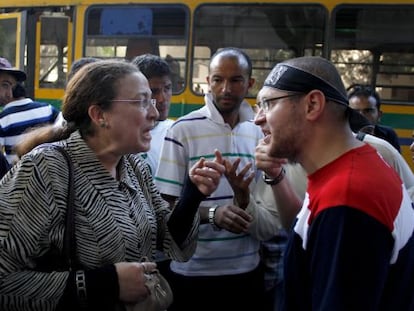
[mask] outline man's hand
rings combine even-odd
[[[248,228],[250,224],[253,220],[253,217],[244,210],[237,206],[233,205],[224,205],[217,208],[215,214],[214,218],[216,226],[222,229],[225,229],[233,233],[239,234],[244,232],[244,233],[248,232]]]
[[[255,163],[258,169],[260,169],[265,172],[267,176],[273,178],[279,175],[282,168],[282,165],[287,163],[287,159],[274,158],[268,155],[268,150],[270,146],[266,140],[262,139],[256,147],[255,154]]]
[[[240,163],[241,159],[237,158],[232,164],[229,160],[224,160],[224,165],[226,169],[224,173],[227,179],[233,190],[234,194],[234,203],[243,209],[246,209],[249,203],[250,199],[250,191],[249,186],[255,176],[254,171],[250,171],[253,163],[249,163],[237,174],[237,169]]]

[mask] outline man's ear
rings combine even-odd
[[[206,78],[206,79],[208,86],[208,93],[212,92],[211,91],[210,81],[210,77],[209,74]]]
[[[326,102],[326,100],[325,96],[321,91],[317,90],[312,90],[305,97],[307,101],[306,104],[306,115],[308,119],[312,120],[316,120],[323,112],[325,108]]]
[[[250,77],[248,83],[248,87],[249,89],[252,88],[256,80],[254,78]]]

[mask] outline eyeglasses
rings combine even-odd
[[[150,107],[151,106],[155,107],[157,102],[157,100],[152,98],[148,99],[114,99],[110,101],[113,102],[123,102],[136,103],[138,107],[142,110],[143,110],[147,111]]]
[[[302,93],[296,93],[294,94],[290,94],[272,98],[262,100],[256,104],[258,108],[263,110],[264,114],[265,113],[269,112],[276,103],[275,102],[281,99],[302,95]],[[274,102],[273,106],[271,103],[271,102]]]

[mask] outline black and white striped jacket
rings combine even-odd
[[[69,139],[58,143],[64,146],[70,155],[74,165],[75,183],[75,218],[77,249],[77,257],[80,264],[91,269],[108,264],[125,261],[138,261],[144,256],[153,259],[157,245],[162,247],[164,252],[176,260],[187,261],[194,252],[199,221],[194,221],[192,230],[184,244],[186,249],[181,249],[174,243],[166,225],[170,212],[167,202],[163,201],[153,182],[151,175],[147,166],[138,155],[123,156],[119,165],[120,181],[115,180],[103,166],[81,137],[79,132],[74,132]],[[64,221],[68,181],[68,172],[67,163],[61,153],[51,146],[45,145],[32,151],[23,157],[0,182],[0,310],[53,310],[63,294],[69,272],[44,273],[33,271],[35,259],[46,253],[52,244],[62,247],[63,243]]]

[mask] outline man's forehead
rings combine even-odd
[[[209,75],[212,77],[225,77],[223,78],[244,77],[249,76],[247,64],[242,63],[241,64],[237,58],[223,57],[216,57],[210,65],[209,70]]]
[[[354,95],[356,96],[352,96],[349,100],[349,103],[352,104],[356,105],[356,104],[368,106],[377,106],[376,99],[372,96],[358,95]]]
[[[247,82],[249,78],[248,74],[241,69],[236,70],[238,71],[213,71],[209,74],[210,79],[218,79],[232,81],[238,81],[242,80]]]
[[[8,83],[13,85],[14,86],[17,82],[16,78],[14,76],[4,72],[0,72],[0,83]]]
[[[270,87],[266,86],[263,86],[260,90],[257,95],[257,100],[261,101],[260,100],[272,97],[279,96],[281,92],[280,90]]]
[[[170,77],[168,76],[164,76],[162,77],[153,77],[149,79],[148,80],[149,84],[151,88],[158,88],[163,87],[163,86],[172,84],[172,81]]]

